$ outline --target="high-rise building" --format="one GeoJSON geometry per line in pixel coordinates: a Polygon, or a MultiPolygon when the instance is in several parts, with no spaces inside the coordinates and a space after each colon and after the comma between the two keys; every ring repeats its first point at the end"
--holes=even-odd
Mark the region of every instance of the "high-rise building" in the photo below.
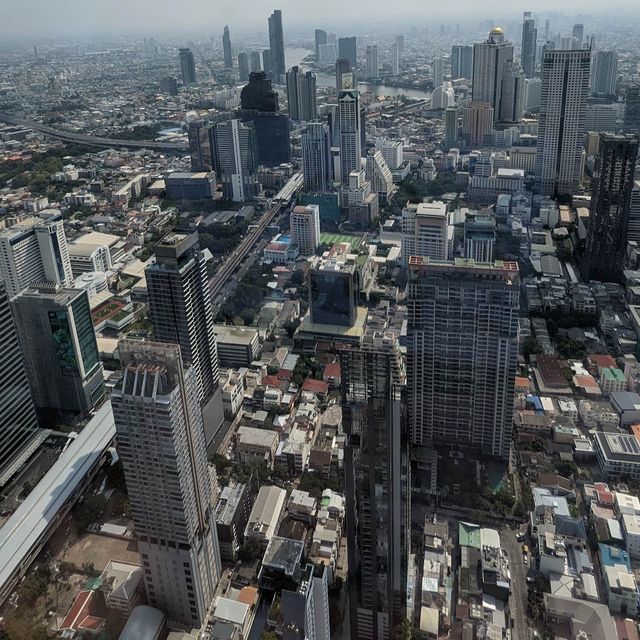
{"type": "Polygon", "coordinates": [[[213,160],[216,173],[223,186],[223,194],[225,198],[237,202],[244,202],[255,197],[258,189],[257,173],[258,163],[258,156],[256,131],[252,123],[244,123],[239,120],[235,119],[214,124],[212,131],[213,141],[213,160]]]}
{"type": "Polygon", "coordinates": [[[183,83],[185,85],[197,84],[197,80],[194,55],[190,48],[179,48],[179,54],[180,64],[183,83]]]}
{"type": "Polygon", "coordinates": [[[333,168],[331,154],[331,144],[330,131],[327,124],[320,122],[309,122],[303,131],[301,139],[302,155],[302,164],[305,186],[305,191],[315,193],[323,193],[331,190],[333,179],[333,168]]]}
{"type": "Polygon", "coordinates": [[[224,66],[226,69],[230,69],[233,67],[233,63],[232,48],[230,36],[229,29],[226,24],[223,31],[223,48],[224,66]]]}
{"type": "Polygon", "coordinates": [[[537,30],[535,25],[535,21],[531,16],[531,12],[524,12],[522,36],[521,57],[521,64],[526,78],[533,78],[535,74],[537,39],[537,30]]]}
{"type": "Polygon", "coordinates": [[[590,68],[590,50],[554,50],[545,52],[542,62],[542,90],[537,145],[536,168],[536,184],[540,193],[547,195],[573,194],[580,183],[583,167],[583,145],[585,129],[585,117],[590,68]]]}
{"type": "Polygon", "coordinates": [[[399,76],[399,70],[400,48],[398,42],[393,42],[391,49],[391,62],[392,76],[399,76]]]}
{"type": "Polygon", "coordinates": [[[542,82],[540,78],[536,77],[536,78],[525,79],[525,91],[524,106],[526,111],[537,109],[539,109],[541,104],[541,92],[542,82]]]}
{"type": "Polygon", "coordinates": [[[310,311],[311,322],[315,324],[348,327],[354,326],[357,317],[359,293],[358,276],[355,263],[347,260],[345,255],[332,248],[327,258],[323,258],[308,271],[310,311]]]}
{"type": "Polygon", "coordinates": [[[368,152],[366,160],[366,180],[371,184],[371,191],[377,193],[380,204],[385,204],[394,192],[393,179],[392,173],[381,152],[377,149],[373,149],[368,152]]]}
{"type": "Polygon", "coordinates": [[[392,140],[384,138],[376,138],[376,149],[381,152],[384,159],[390,169],[398,169],[403,162],[404,148],[402,140],[392,140]]]}
{"type": "Polygon", "coordinates": [[[336,86],[337,93],[344,90],[351,90],[356,88],[354,82],[354,74],[349,60],[345,58],[340,58],[335,62],[336,86]]]}
{"type": "Polygon", "coordinates": [[[211,124],[202,120],[198,120],[189,123],[188,128],[188,138],[191,167],[191,172],[208,172],[212,171],[213,165],[211,139],[211,124]]]}
{"type": "Polygon", "coordinates": [[[584,276],[586,280],[617,281],[621,279],[624,266],[636,159],[638,154],[638,137],[631,135],[619,135],[608,133],[601,133],[599,147],[595,170],[592,181],[592,189],[589,222],[583,269],[584,276]]]}
{"type": "Polygon", "coordinates": [[[0,363],[0,487],[4,486],[34,452],[40,442],[37,418],[25,368],[22,352],[10,306],[9,297],[4,285],[0,280],[0,334],[2,338],[2,359],[0,363]]]}
{"type": "Polygon", "coordinates": [[[341,182],[346,185],[349,181],[349,176],[352,171],[360,170],[361,160],[361,127],[359,94],[357,90],[339,92],[338,96],[339,114],[341,182]]]}
{"type": "Polygon", "coordinates": [[[303,72],[298,66],[294,66],[286,73],[286,80],[289,117],[293,120],[301,120],[306,121],[317,119],[316,84],[316,77],[311,71],[303,72]]]}
{"type": "Polygon", "coordinates": [[[379,75],[379,64],[378,49],[377,45],[367,45],[366,50],[366,71],[367,79],[377,79],[379,75]]]}
{"type": "Polygon", "coordinates": [[[192,628],[203,624],[215,594],[221,571],[220,554],[213,512],[215,475],[208,469],[203,421],[199,405],[197,376],[193,368],[184,367],[178,345],[129,340],[119,342],[119,352],[124,374],[114,389],[111,398],[116,428],[118,453],[122,461],[148,600],[151,605],[162,610],[169,619],[192,628]]]}
{"type": "Polygon", "coordinates": [[[239,78],[240,82],[247,82],[249,79],[250,70],[249,63],[249,55],[245,52],[241,52],[238,56],[238,62],[239,78]]]}
{"type": "Polygon", "coordinates": [[[549,42],[550,32],[550,20],[546,18],[545,23],[544,34],[544,38],[545,42],[549,42]]]}
{"type": "Polygon", "coordinates": [[[319,206],[314,204],[305,206],[295,206],[291,212],[290,217],[290,232],[292,244],[298,245],[301,255],[306,256],[312,256],[320,243],[320,219],[319,206]]]}
{"type": "Polygon", "coordinates": [[[205,254],[199,250],[197,231],[188,235],[172,233],[164,237],[154,248],[156,262],[145,269],[149,306],[149,316],[154,328],[154,337],[157,342],[179,344],[184,364],[192,368],[199,401],[203,405],[212,397],[218,386],[219,370],[215,334],[213,324],[213,311],[209,289],[205,254]]]}
{"type": "Polygon", "coordinates": [[[440,56],[435,58],[432,64],[433,76],[433,85],[435,89],[442,86],[444,82],[445,73],[444,69],[445,63],[444,57],[440,56]]]}
{"type": "Polygon", "coordinates": [[[454,79],[464,78],[471,79],[473,72],[473,47],[468,45],[452,45],[451,62],[451,78],[454,79]]]}
{"type": "MultiPolygon", "coordinates": [[[[362,345],[341,350],[341,366],[343,425],[346,436],[344,457],[347,535],[349,563],[350,605],[350,637],[362,640],[390,640],[405,615],[410,526],[410,474],[408,470],[408,441],[405,398],[406,388],[406,373],[399,343],[401,320],[397,318],[366,327],[362,345]]],[[[403,308],[397,308],[398,316],[403,308]]]]}
{"type": "Polygon", "coordinates": [[[159,85],[160,92],[167,93],[172,96],[178,96],[178,85],[177,78],[173,76],[168,76],[161,79],[159,85]]]}
{"type": "Polygon", "coordinates": [[[462,110],[462,133],[467,144],[472,146],[485,144],[491,135],[493,126],[493,108],[489,103],[483,102],[470,102],[465,105],[462,110]]]}
{"type": "Polygon", "coordinates": [[[272,82],[265,72],[250,73],[249,82],[241,91],[241,108],[238,112],[238,116],[243,123],[253,123],[257,142],[257,157],[260,164],[268,166],[276,166],[291,160],[290,130],[290,122],[286,113],[279,113],[278,94],[272,87],[272,82]]]}
{"type": "Polygon", "coordinates": [[[64,231],[62,213],[56,209],[47,209],[21,219],[11,226],[0,231],[0,276],[6,286],[7,292],[11,298],[28,286],[45,282],[67,287],[73,286],[73,277],[66,236],[64,231]]]}
{"type": "Polygon", "coordinates": [[[320,29],[315,29],[315,59],[316,63],[320,61],[320,53],[319,46],[327,44],[327,31],[320,29]]]}
{"type": "Polygon", "coordinates": [[[407,368],[409,406],[413,446],[429,446],[433,443],[470,446],[487,455],[506,458],[510,450],[513,415],[514,386],[518,353],[519,280],[518,265],[514,262],[476,263],[472,260],[440,261],[414,255],[410,260],[407,286],[408,326],[407,368]]]}
{"type": "Polygon", "coordinates": [[[275,9],[268,20],[269,34],[269,40],[271,55],[271,72],[273,81],[278,84],[282,84],[284,80],[286,69],[285,63],[283,27],[281,10],[275,9]]]}
{"type": "Polygon", "coordinates": [[[627,233],[627,241],[634,241],[640,243],[640,180],[635,180],[631,195],[629,222],[627,233]]]}
{"type": "Polygon", "coordinates": [[[525,74],[518,64],[506,62],[502,79],[502,87],[500,95],[500,106],[497,120],[503,123],[516,123],[521,121],[524,113],[525,87],[525,74]]]}
{"type": "Polygon", "coordinates": [[[488,39],[483,43],[474,43],[472,90],[472,98],[474,102],[487,102],[494,110],[494,117],[498,119],[503,78],[505,71],[506,63],[513,63],[514,48],[511,42],[505,41],[504,31],[500,27],[496,27],[489,32],[488,39]]]}
{"type": "Polygon", "coordinates": [[[584,25],[580,23],[577,23],[573,25],[572,33],[573,43],[573,48],[578,49],[582,48],[584,39],[584,25]]]}
{"type": "Polygon", "coordinates": [[[455,106],[449,106],[445,111],[445,131],[444,146],[446,151],[456,146],[458,139],[458,108],[455,106]]]}
{"type": "Polygon", "coordinates": [[[262,51],[262,69],[266,75],[270,77],[271,71],[271,52],[268,48],[262,51]]]}
{"type": "Polygon", "coordinates": [[[610,50],[608,51],[598,51],[592,52],[591,75],[591,94],[595,96],[615,96],[616,92],[617,71],[618,61],[617,52],[610,50]]]}
{"type": "Polygon", "coordinates": [[[407,203],[402,212],[402,238],[401,243],[402,267],[408,268],[410,256],[423,256],[446,261],[448,254],[448,217],[446,203],[439,201],[434,201],[429,203],[407,203]]]}
{"type": "Polygon", "coordinates": [[[640,85],[635,85],[627,86],[625,94],[625,126],[635,129],[640,127],[640,85]]]}
{"type": "Polygon", "coordinates": [[[87,291],[79,289],[61,288],[56,285],[43,285],[26,289],[12,300],[11,307],[23,354],[26,372],[37,409],[49,409],[82,413],[90,411],[101,401],[105,393],[102,362],[100,362],[87,291]]]}
{"type": "Polygon", "coordinates": [[[249,64],[250,68],[250,72],[258,72],[262,71],[261,56],[260,51],[254,51],[250,53],[250,60],[249,64]]]}
{"type": "Polygon", "coordinates": [[[496,238],[496,219],[494,214],[486,211],[484,212],[469,212],[466,217],[464,224],[464,256],[475,261],[477,263],[493,263],[496,238]]]}
{"type": "Polygon", "coordinates": [[[357,67],[357,51],[356,36],[351,37],[338,38],[338,58],[348,59],[353,70],[357,67]]]}

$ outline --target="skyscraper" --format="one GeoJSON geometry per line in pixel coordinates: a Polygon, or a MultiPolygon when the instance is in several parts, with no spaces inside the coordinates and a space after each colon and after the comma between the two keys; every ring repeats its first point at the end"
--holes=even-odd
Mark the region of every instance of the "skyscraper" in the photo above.
{"type": "Polygon", "coordinates": [[[493,263],[496,238],[496,219],[494,214],[489,212],[468,212],[464,224],[464,256],[474,260],[478,263],[493,263]]]}
{"type": "Polygon", "coordinates": [[[286,81],[289,116],[292,120],[301,120],[306,121],[317,119],[316,86],[316,77],[311,71],[303,72],[298,66],[294,66],[286,73],[286,81]]]}
{"type": "Polygon", "coordinates": [[[56,411],[87,412],[95,407],[105,395],[102,363],[100,362],[87,291],[69,288],[61,288],[56,285],[41,285],[26,289],[11,301],[12,311],[22,349],[26,371],[36,407],[40,409],[52,409],[56,411]]]}
{"type": "Polygon", "coordinates": [[[339,58],[336,62],[335,66],[336,82],[336,89],[337,93],[344,90],[351,90],[355,88],[354,77],[350,61],[345,58],[339,58]]]}
{"type": "Polygon", "coordinates": [[[183,84],[185,85],[196,84],[197,80],[194,56],[190,48],[179,48],[179,55],[183,84]]]}
{"type": "Polygon", "coordinates": [[[408,320],[407,377],[413,446],[429,446],[432,442],[473,447],[488,455],[504,458],[508,457],[511,441],[514,388],[518,351],[519,282],[518,265],[514,261],[479,264],[467,259],[456,259],[454,263],[413,256],[409,262],[407,293],[408,320]]]}
{"type": "Polygon", "coordinates": [[[584,25],[580,23],[573,24],[572,34],[573,42],[573,47],[577,49],[583,48],[582,47],[584,39],[584,25]]]}
{"type": "Polygon", "coordinates": [[[295,206],[291,212],[290,217],[290,233],[292,243],[298,245],[301,255],[308,256],[313,255],[320,242],[320,217],[318,205],[313,204],[305,206],[295,206]]]}
{"type": "Polygon", "coordinates": [[[239,78],[240,82],[247,82],[249,79],[250,70],[249,69],[249,55],[245,52],[241,52],[238,56],[238,60],[239,78]]]}
{"type": "Polygon", "coordinates": [[[402,266],[407,269],[411,256],[423,256],[446,261],[448,254],[448,217],[446,203],[439,201],[434,201],[429,203],[407,203],[402,212],[402,233],[401,246],[402,266]]]}
{"type": "Polygon", "coordinates": [[[522,36],[521,59],[521,64],[526,78],[534,78],[535,72],[537,37],[537,31],[534,20],[531,16],[531,12],[524,12],[522,36]]]}
{"type": "Polygon", "coordinates": [[[547,195],[573,194],[580,182],[582,176],[586,105],[590,68],[590,50],[554,50],[545,51],[542,62],[542,91],[538,133],[536,163],[536,185],[540,193],[547,195]]]}
{"type": "Polygon", "coordinates": [[[271,72],[273,81],[279,84],[283,83],[286,71],[284,49],[284,39],[282,17],[282,11],[276,8],[268,19],[269,35],[269,40],[271,55],[271,72]]]}
{"type": "Polygon", "coordinates": [[[458,108],[455,106],[449,106],[445,111],[445,133],[444,146],[446,151],[456,146],[458,138],[458,108]]]}
{"type": "Polygon", "coordinates": [[[269,77],[271,73],[271,52],[268,48],[262,51],[262,69],[269,77]]]}
{"type": "Polygon", "coordinates": [[[601,133],[597,160],[593,178],[589,222],[583,270],[584,276],[586,280],[617,281],[621,279],[624,265],[630,214],[632,192],[634,185],[634,173],[638,150],[638,137],[631,135],[619,135],[608,133],[601,133]]]}
{"type": "Polygon", "coordinates": [[[315,59],[316,63],[320,61],[320,54],[319,47],[322,45],[327,44],[327,31],[320,29],[315,29],[315,59]]]}
{"type": "Polygon", "coordinates": [[[250,60],[250,72],[258,72],[262,71],[261,56],[259,51],[254,51],[250,53],[249,62],[250,60]]]}
{"type": "Polygon", "coordinates": [[[34,404],[26,373],[22,352],[9,302],[9,297],[4,285],[0,280],[0,334],[2,338],[2,359],[0,363],[0,487],[5,485],[33,453],[40,441],[38,426],[34,404]]]}
{"type": "Polygon", "coordinates": [[[489,103],[483,102],[470,102],[465,105],[462,110],[462,133],[468,145],[472,146],[484,144],[492,132],[493,116],[493,109],[489,103]]]}
{"type": "Polygon", "coordinates": [[[616,92],[617,70],[618,62],[617,53],[614,51],[597,51],[592,52],[591,75],[591,94],[595,96],[615,96],[616,92]]]}
{"type": "Polygon", "coordinates": [[[435,58],[432,64],[433,76],[433,84],[434,88],[442,87],[444,80],[445,73],[444,70],[444,58],[440,56],[435,58]]]}
{"type": "Polygon", "coordinates": [[[405,614],[410,525],[410,504],[407,438],[405,407],[406,375],[396,326],[403,324],[390,322],[379,329],[367,326],[361,346],[341,350],[341,362],[343,426],[346,436],[344,463],[350,595],[350,637],[362,640],[389,640],[405,614]]]}
{"type": "Polygon", "coordinates": [[[351,37],[338,38],[338,58],[348,59],[351,65],[351,69],[355,69],[357,66],[357,51],[356,36],[351,37]]]}
{"type": "Polygon", "coordinates": [[[156,262],[145,269],[149,304],[149,317],[153,325],[155,341],[178,344],[185,364],[193,369],[198,397],[201,404],[207,403],[217,389],[219,375],[216,342],[213,324],[213,312],[209,290],[205,254],[199,250],[197,231],[189,235],[172,233],[164,237],[154,248],[156,262]]]}
{"type": "Polygon", "coordinates": [[[331,144],[330,131],[328,125],[320,122],[309,122],[303,131],[301,140],[302,154],[302,165],[305,184],[305,191],[322,193],[331,190],[333,179],[333,169],[331,155],[331,144]]]}
{"type": "Polygon", "coordinates": [[[184,368],[179,345],[127,340],[119,342],[119,352],[124,374],[112,393],[111,398],[118,442],[117,449],[122,460],[149,604],[164,611],[170,620],[192,627],[201,627],[213,599],[220,575],[221,563],[213,509],[214,502],[212,473],[207,464],[205,436],[198,398],[198,383],[193,368],[184,368]]]}
{"type": "Polygon", "coordinates": [[[391,60],[392,76],[399,76],[399,66],[400,48],[398,42],[393,42],[391,49],[391,60]]]}
{"type": "Polygon", "coordinates": [[[340,157],[341,173],[340,178],[343,185],[349,184],[349,176],[352,171],[360,170],[361,160],[361,124],[358,91],[342,91],[338,94],[340,137],[340,157]]]}
{"type": "Polygon", "coordinates": [[[394,192],[393,179],[391,171],[380,150],[374,149],[368,151],[366,159],[366,179],[371,185],[371,190],[376,193],[381,204],[385,204],[394,192]]]}
{"type": "Polygon", "coordinates": [[[517,64],[506,62],[502,79],[502,86],[500,94],[500,105],[497,120],[504,123],[516,123],[521,121],[524,111],[525,89],[525,75],[521,68],[517,64]]]}
{"type": "Polygon", "coordinates": [[[473,72],[473,47],[466,45],[452,45],[451,62],[451,78],[454,79],[464,78],[471,79],[473,72]]]}
{"type": "Polygon", "coordinates": [[[514,49],[512,43],[505,41],[503,29],[496,27],[489,32],[488,39],[483,43],[474,43],[472,90],[472,98],[474,102],[488,102],[494,110],[494,117],[498,119],[503,78],[506,64],[513,62],[514,49]]]}
{"type": "Polygon", "coordinates": [[[368,45],[366,48],[366,71],[367,79],[377,79],[379,75],[379,64],[378,49],[377,45],[368,45]]]}
{"type": "Polygon", "coordinates": [[[191,172],[208,172],[212,171],[213,165],[211,139],[211,129],[212,125],[202,120],[198,120],[189,123],[188,128],[188,138],[191,167],[191,172]]]}
{"type": "Polygon", "coordinates": [[[224,64],[225,68],[230,69],[233,67],[233,63],[232,48],[230,36],[229,29],[227,25],[225,25],[223,33],[223,48],[224,64]]]}

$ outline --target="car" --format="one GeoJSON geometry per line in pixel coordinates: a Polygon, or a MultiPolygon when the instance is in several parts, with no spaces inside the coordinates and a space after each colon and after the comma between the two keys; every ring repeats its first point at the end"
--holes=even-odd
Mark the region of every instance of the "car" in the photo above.
{"type": "Polygon", "coordinates": [[[535,579],[531,576],[527,576],[526,578],[526,582],[529,584],[533,584],[535,581],[535,579]]]}

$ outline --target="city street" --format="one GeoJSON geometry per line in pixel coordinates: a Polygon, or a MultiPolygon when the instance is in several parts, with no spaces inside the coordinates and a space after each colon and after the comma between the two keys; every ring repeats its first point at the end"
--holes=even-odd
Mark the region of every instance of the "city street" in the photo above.
{"type": "Polygon", "coordinates": [[[528,640],[529,634],[526,614],[528,597],[526,580],[527,570],[522,558],[521,546],[516,537],[516,531],[506,528],[500,532],[502,547],[508,555],[510,564],[511,578],[511,589],[512,593],[510,597],[509,604],[512,618],[514,618],[513,637],[519,640],[528,640]]]}

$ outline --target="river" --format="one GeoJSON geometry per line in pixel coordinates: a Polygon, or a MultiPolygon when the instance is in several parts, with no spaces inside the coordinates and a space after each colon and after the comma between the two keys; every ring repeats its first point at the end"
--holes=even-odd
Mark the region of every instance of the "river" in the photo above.
{"type": "MultiPolygon", "coordinates": [[[[370,92],[379,97],[383,96],[394,97],[403,95],[410,98],[421,99],[429,99],[432,92],[415,89],[407,89],[395,87],[388,87],[384,85],[376,85],[363,82],[358,82],[358,87],[361,92],[370,92]]],[[[288,69],[295,65],[301,65],[302,61],[312,51],[304,48],[299,48],[289,47],[285,49],[285,60],[286,68],[288,69]]],[[[315,72],[317,88],[335,87],[335,76],[331,74],[323,72],[315,72]]]]}

